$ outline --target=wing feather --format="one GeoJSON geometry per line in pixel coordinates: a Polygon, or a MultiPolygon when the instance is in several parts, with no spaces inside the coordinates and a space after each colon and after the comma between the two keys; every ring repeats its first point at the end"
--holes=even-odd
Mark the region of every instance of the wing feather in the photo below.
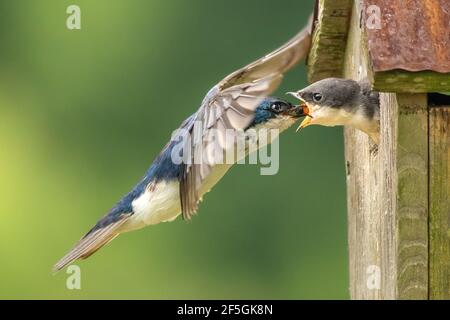
{"type": "Polygon", "coordinates": [[[197,211],[200,198],[199,192],[202,185],[212,171],[212,167],[217,164],[211,154],[211,150],[224,153],[230,148],[235,148],[225,138],[227,128],[237,132],[244,130],[250,125],[253,120],[255,110],[262,100],[275,91],[281,83],[284,73],[290,69],[306,56],[309,50],[311,41],[312,18],[311,16],[305,28],[284,45],[265,56],[234,72],[225,78],[209,91],[200,107],[183,133],[191,136],[184,149],[189,155],[189,161],[183,164],[180,176],[180,195],[183,219],[190,219],[197,211]],[[218,130],[219,138],[212,141],[209,133],[213,128],[218,130]],[[202,132],[195,132],[195,122],[199,122],[202,132]]]}
{"type": "Polygon", "coordinates": [[[70,252],[66,254],[63,258],[55,264],[53,268],[53,272],[57,272],[74,261],[78,259],[85,259],[92,255],[98,250],[109,242],[113,240],[119,234],[118,230],[127,220],[130,215],[123,215],[121,219],[102,228],[97,230],[92,231],[87,234],[81,239],[78,242],[70,252]]]}

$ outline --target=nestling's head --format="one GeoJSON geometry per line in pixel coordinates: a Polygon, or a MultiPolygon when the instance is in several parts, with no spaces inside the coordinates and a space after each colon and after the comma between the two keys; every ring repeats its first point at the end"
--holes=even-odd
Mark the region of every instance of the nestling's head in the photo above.
{"type": "Polygon", "coordinates": [[[258,126],[262,126],[270,128],[275,128],[284,129],[291,125],[295,122],[298,117],[303,116],[303,111],[299,106],[295,106],[288,102],[278,98],[270,97],[264,99],[256,109],[254,118],[253,122],[249,127],[258,126]]]}
{"type": "Polygon", "coordinates": [[[365,82],[358,82],[353,80],[336,78],[327,78],[296,92],[291,92],[287,93],[299,99],[303,102],[303,112],[306,117],[301,124],[300,128],[315,124],[325,126],[348,125],[355,127],[370,134],[377,130],[379,115],[379,106],[378,93],[370,90],[370,85],[365,82]]]}

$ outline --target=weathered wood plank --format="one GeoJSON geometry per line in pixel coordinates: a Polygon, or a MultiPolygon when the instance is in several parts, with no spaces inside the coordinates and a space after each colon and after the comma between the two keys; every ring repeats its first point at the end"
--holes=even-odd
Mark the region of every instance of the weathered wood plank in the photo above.
{"type": "Polygon", "coordinates": [[[379,185],[380,199],[379,219],[381,233],[380,238],[381,283],[380,294],[380,299],[395,299],[397,296],[397,246],[398,240],[396,208],[397,210],[397,176],[395,173],[397,169],[397,146],[398,118],[399,108],[396,94],[384,93],[380,93],[380,106],[382,109],[380,116],[380,139],[379,154],[380,160],[379,167],[376,169],[380,171],[380,187],[379,185]]]}
{"type": "MultiPolygon", "coordinates": [[[[427,98],[425,94],[401,94],[381,93],[380,98],[381,111],[380,126],[379,167],[374,169],[378,171],[379,178],[378,189],[380,202],[378,215],[370,214],[375,218],[371,223],[378,224],[381,231],[379,245],[381,280],[380,299],[427,299],[428,295],[428,222],[427,218],[428,198],[428,157],[427,98]]],[[[364,239],[364,241],[375,241],[372,239],[364,239]]]]}
{"type": "MultiPolygon", "coordinates": [[[[378,175],[379,159],[374,144],[367,135],[355,129],[345,128],[345,153],[347,170],[348,231],[350,286],[350,294],[352,299],[381,299],[381,272],[380,249],[381,233],[379,220],[380,204],[378,185],[379,179],[378,175]]],[[[344,77],[358,80],[367,77],[368,58],[364,40],[364,34],[360,26],[360,11],[359,2],[356,1],[352,11],[344,69],[344,77]]]]}
{"type": "Polygon", "coordinates": [[[391,70],[393,71],[377,72],[373,73],[374,81],[374,88],[379,91],[388,92],[403,92],[416,93],[437,92],[450,90],[450,73],[440,73],[429,71],[410,72],[402,70],[391,70]]]}
{"type": "Polygon", "coordinates": [[[350,294],[352,299],[381,299],[381,254],[380,250],[381,234],[379,219],[379,206],[380,202],[377,181],[378,183],[378,156],[372,152],[376,149],[371,149],[371,143],[367,142],[368,136],[354,129],[345,129],[345,138],[346,144],[345,153],[347,169],[347,186],[349,261],[350,285],[350,294]]]}
{"type": "Polygon", "coordinates": [[[396,210],[392,213],[396,215],[397,225],[397,293],[395,298],[402,299],[428,299],[428,121],[427,94],[397,94],[398,106],[398,117],[397,144],[394,148],[397,154],[396,167],[391,174],[396,175],[397,182],[396,191],[391,195],[396,195],[397,201],[396,210]]]}
{"type": "Polygon", "coordinates": [[[355,130],[345,129],[348,195],[349,239],[351,293],[352,299],[428,299],[428,159],[427,155],[428,149],[426,95],[400,95],[381,93],[381,108],[386,111],[381,114],[381,141],[377,156],[371,153],[371,144],[355,130]],[[379,286],[374,282],[380,277],[379,286]]]}
{"type": "Polygon", "coordinates": [[[339,77],[342,73],[348,28],[351,10],[352,0],[319,0],[318,13],[318,20],[314,30],[312,45],[308,59],[308,81],[313,82],[329,77],[339,77]]]}
{"type": "MultiPolygon", "coordinates": [[[[426,90],[447,91],[449,78],[445,75],[426,71],[416,73],[396,70],[373,74],[367,46],[367,36],[362,14],[365,10],[363,1],[352,1],[352,10],[343,65],[341,63],[339,51],[343,48],[323,41],[325,12],[333,5],[331,1],[320,0],[321,10],[309,62],[309,79],[313,81],[332,76],[341,76],[357,80],[368,78],[381,93],[380,146],[376,146],[367,135],[355,129],[345,128],[345,152],[347,172],[348,222],[350,290],[352,299],[423,299],[448,297],[450,288],[450,214],[449,159],[448,146],[448,140],[442,141],[442,132],[439,141],[431,136],[430,141],[436,145],[429,150],[429,122],[426,90]],[[435,152],[431,170],[437,170],[429,182],[429,157],[433,160],[431,152],[435,152]],[[429,224],[429,207],[434,213],[429,224]],[[432,228],[434,233],[431,237],[429,233],[432,228]],[[445,188],[441,184],[447,182],[445,188]],[[435,197],[440,201],[437,205],[435,197]]],[[[333,20],[333,24],[343,26],[343,21],[333,20]]],[[[447,114],[445,133],[450,126],[447,114]]],[[[434,125],[442,131],[443,123],[434,125]]]]}
{"type": "MultiPolygon", "coordinates": [[[[400,94],[382,93],[380,101],[381,105],[380,134],[381,142],[378,150],[372,141],[361,131],[345,128],[345,151],[347,168],[348,228],[349,248],[350,290],[352,299],[426,299],[428,295],[428,240],[427,220],[428,212],[428,155],[428,133],[427,100],[425,94],[400,94]]],[[[365,44],[365,30],[360,27],[360,2],[356,1],[353,9],[344,70],[344,77],[356,79],[370,77],[368,54],[365,44]]]]}
{"type": "Polygon", "coordinates": [[[430,299],[450,299],[450,106],[448,107],[439,107],[430,109],[430,145],[429,149],[430,169],[430,221],[429,225],[430,229],[430,299]]]}

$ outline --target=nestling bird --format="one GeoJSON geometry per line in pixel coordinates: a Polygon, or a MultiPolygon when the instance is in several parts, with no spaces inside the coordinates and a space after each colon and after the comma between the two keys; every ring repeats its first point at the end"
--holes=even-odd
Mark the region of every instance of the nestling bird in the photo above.
{"type": "Polygon", "coordinates": [[[107,213],[74,247],[71,251],[55,264],[53,270],[58,271],[78,258],[87,258],[121,233],[176,219],[182,213],[183,219],[190,219],[197,211],[199,202],[204,194],[209,191],[224,175],[233,164],[216,162],[209,157],[208,151],[213,143],[213,149],[220,153],[237,147],[220,138],[230,131],[247,133],[250,129],[277,128],[280,132],[291,126],[302,113],[300,108],[280,99],[269,97],[280,84],[283,74],[304,58],[309,50],[311,39],[311,18],[306,28],[284,45],[264,57],[229,75],[210,90],[205,97],[198,111],[183,122],[175,135],[156,158],[140,182],[107,213]],[[212,142],[209,138],[212,132],[219,132],[219,139],[212,142]],[[180,163],[174,161],[174,156],[182,155],[184,160],[180,163]],[[202,162],[195,161],[199,153],[201,158],[210,159],[202,162]],[[182,153],[178,152],[181,144],[182,153]]]}
{"type": "Polygon", "coordinates": [[[380,113],[379,96],[378,92],[372,91],[370,87],[370,83],[366,80],[359,81],[337,78],[327,78],[314,83],[307,87],[296,92],[287,92],[304,102],[304,113],[306,117],[299,126],[299,129],[312,125],[334,126],[341,125],[354,127],[368,134],[375,143],[379,144],[379,121],[380,113]]]}

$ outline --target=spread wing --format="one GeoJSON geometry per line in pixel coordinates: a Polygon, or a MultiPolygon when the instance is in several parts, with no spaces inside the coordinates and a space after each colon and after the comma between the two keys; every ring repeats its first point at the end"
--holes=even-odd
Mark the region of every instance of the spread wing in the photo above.
{"type": "Polygon", "coordinates": [[[226,135],[231,131],[236,133],[243,130],[250,125],[253,120],[255,110],[262,100],[276,90],[281,82],[284,73],[290,69],[306,56],[309,50],[311,41],[312,17],[306,27],[292,39],[276,50],[248,65],[230,74],[208,92],[199,110],[182,125],[184,137],[189,136],[185,143],[188,154],[182,166],[180,178],[180,195],[183,218],[188,220],[197,211],[199,199],[199,191],[205,180],[210,174],[214,165],[218,163],[212,154],[220,154],[232,146],[228,145],[231,139],[226,140],[226,135]]]}

